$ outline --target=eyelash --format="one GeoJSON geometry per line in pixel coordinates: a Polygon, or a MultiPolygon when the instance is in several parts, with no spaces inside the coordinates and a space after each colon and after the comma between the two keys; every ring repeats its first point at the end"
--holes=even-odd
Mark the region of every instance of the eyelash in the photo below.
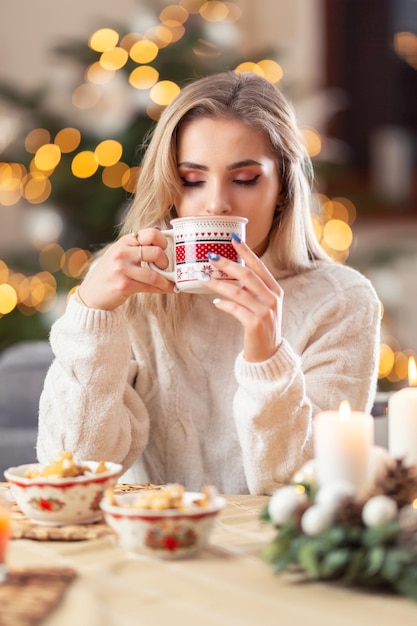
{"type": "MultiPolygon", "coordinates": [[[[260,177],[259,173],[258,175],[255,175],[252,179],[246,180],[241,180],[237,179],[233,182],[236,184],[244,186],[251,186],[256,185],[260,177]]],[[[201,186],[206,182],[204,181],[188,181],[183,177],[181,177],[182,183],[184,187],[197,187],[201,186]]]]}

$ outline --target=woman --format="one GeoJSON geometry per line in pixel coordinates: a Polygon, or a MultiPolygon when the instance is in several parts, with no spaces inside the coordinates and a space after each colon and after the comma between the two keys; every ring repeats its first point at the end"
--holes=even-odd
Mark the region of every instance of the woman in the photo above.
{"type": "Polygon", "coordinates": [[[312,423],[315,412],[336,408],[346,398],[354,410],[370,410],[375,392],[379,342],[380,304],[370,282],[355,270],[330,261],[315,239],[310,217],[312,169],[293,111],[277,88],[258,75],[227,72],[190,83],[164,111],[147,148],[135,197],[121,229],[121,236],[96,259],[61,318],[53,324],[50,340],[56,357],[48,373],[40,403],[38,457],[43,464],[65,448],[83,459],[106,459],[124,464],[124,481],[178,482],[195,491],[210,483],[224,493],[268,494],[284,483],[313,454],[312,423]],[[208,284],[218,297],[174,293],[173,284],[146,265],[151,262],[164,269],[168,266],[166,237],[161,232],[174,216],[235,214],[248,218],[247,243],[232,242],[246,266],[211,254],[211,263],[242,284],[211,279],[208,284]]]}

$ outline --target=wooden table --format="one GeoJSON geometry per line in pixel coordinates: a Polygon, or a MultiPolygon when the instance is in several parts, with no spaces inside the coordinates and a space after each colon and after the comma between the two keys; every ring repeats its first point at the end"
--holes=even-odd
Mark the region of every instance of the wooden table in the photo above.
{"type": "Polygon", "coordinates": [[[259,521],[259,512],[267,501],[267,497],[227,496],[228,503],[218,519],[208,548],[197,557],[185,560],[165,561],[144,557],[133,559],[126,557],[110,537],[76,542],[36,541],[24,539],[10,541],[8,559],[11,567],[58,566],[74,568],[79,576],[70,586],[61,605],[44,621],[44,626],[156,626],[176,624],[183,626],[301,626],[409,626],[417,624],[417,603],[405,598],[351,590],[323,584],[300,584],[289,574],[275,574],[271,565],[260,559],[259,551],[272,537],[272,529],[259,521]]]}

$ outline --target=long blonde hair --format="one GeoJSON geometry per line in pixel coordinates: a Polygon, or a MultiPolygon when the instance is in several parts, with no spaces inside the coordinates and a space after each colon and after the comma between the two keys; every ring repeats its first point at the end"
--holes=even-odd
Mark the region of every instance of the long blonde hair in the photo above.
{"type": "MultiPolygon", "coordinates": [[[[251,73],[237,74],[233,72],[225,72],[203,78],[187,85],[163,112],[151,135],[144,156],[134,199],[124,219],[120,232],[124,234],[153,226],[168,228],[170,219],[175,216],[175,199],[181,191],[181,183],[177,170],[176,152],[178,130],[189,120],[205,117],[218,117],[238,119],[263,133],[276,156],[282,191],[282,202],[278,208],[269,234],[268,255],[275,267],[299,273],[313,267],[318,260],[329,260],[315,237],[311,217],[313,170],[292,106],[278,88],[262,77],[251,73]]],[[[180,318],[191,304],[192,296],[141,294],[135,298],[131,298],[126,310],[128,316],[137,315],[138,309],[151,311],[161,320],[161,316],[168,316],[172,330],[178,328],[180,318]]]]}

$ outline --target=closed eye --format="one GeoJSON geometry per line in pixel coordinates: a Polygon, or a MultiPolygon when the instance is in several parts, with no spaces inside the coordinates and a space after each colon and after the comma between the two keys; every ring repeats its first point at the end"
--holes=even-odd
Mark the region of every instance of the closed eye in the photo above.
{"type": "Polygon", "coordinates": [[[260,177],[260,174],[256,175],[253,178],[249,179],[235,179],[234,183],[241,185],[248,185],[246,186],[254,185],[257,183],[260,177]]]}
{"type": "Polygon", "coordinates": [[[205,182],[204,180],[194,181],[187,180],[186,178],[182,177],[181,176],[182,185],[185,187],[195,187],[202,186],[205,182]]]}

